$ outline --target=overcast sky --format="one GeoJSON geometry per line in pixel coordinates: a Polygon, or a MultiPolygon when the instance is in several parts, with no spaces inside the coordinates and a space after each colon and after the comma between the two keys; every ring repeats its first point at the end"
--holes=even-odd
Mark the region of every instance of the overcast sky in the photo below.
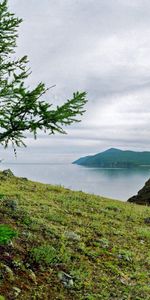
{"type": "Polygon", "coordinates": [[[17,52],[18,56],[28,55],[32,72],[30,79],[31,86],[43,80],[47,86],[56,85],[49,93],[46,98],[55,104],[59,104],[71,96],[75,90],[87,91],[88,97],[87,111],[83,118],[82,122],[69,128],[67,136],[42,137],[35,142],[29,138],[28,143],[30,147],[39,145],[48,147],[53,151],[71,151],[75,153],[95,153],[110,147],[115,147],[123,149],[150,150],[149,143],[150,121],[150,0],[30,0],[8,0],[12,12],[15,12],[18,17],[22,17],[24,21],[20,27],[17,52]]]}

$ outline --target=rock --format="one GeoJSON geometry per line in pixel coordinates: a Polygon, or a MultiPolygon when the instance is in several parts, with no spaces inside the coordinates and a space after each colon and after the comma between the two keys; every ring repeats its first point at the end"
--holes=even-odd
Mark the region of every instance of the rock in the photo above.
{"type": "Polygon", "coordinates": [[[13,287],[14,295],[14,297],[18,297],[21,292],[21,291],[22,290],[17,287],[13,287]]]}
{"type": "Polygon", "coordinates": [[[105,238],[100,239],[98,240],[102,248],[107,249],[105,248],[109,248],[109,241],[105,238]]]}
{"type": "Polygon", "coordinates": [[[22,177],[20,178],[24,181],[28,181],[28,178],[24,177],[22,177]]]}
{"type": "Polygon", "coordinates": [[[8,200],[10,199],[6,200],[5,199],[4,204],[5,206],[13,210],[14,211],[16,211],[18,207],[18,202],[14,199],[12,199],[8,200]]]}
{"type": "Polygon", "coordinates": [[[22,232],[22,236],[29,237],[31,234],[29,231],[25,230],[23,231],[22,232]]]}
{"type": "Polygon", "coordinates": [[[72,276],[70,276],[70,275],[66,273],[61,271],[61,272],[58,273],[58,277],[65,287],[70,288],[74,287],[72,286],[74,285],[72,276]]]}
{"type": "Polygon", "coordinates": [[[6,276],[9,281],[14,281],[15,280],[13,270],[12,272],[11,268],[6,265],[2,263],[0,263],[0,269],[5,276],[5,278],[6,276]]]}
{"type": "MultiPolygon", "coordinates": [[[[77,216],[82,216],[82,214],[83,214],[81,210],[80,211],[79,209],[75,212],[77,216]]],[[[92,209],[92,208],[91,207],[91,209],[92,209]]]]}
{"type": "Polygon", "coordinates": [[[80,235],[79,235],[72,231],[66,231],[64,234],[65,238],[66,238],[73,241],[80,241],[81,238],[80,235]]]}
{"type": "Polygon", "coordinates": [[[140,244],[144,244],[146,242],[144,240],[140,240],[140,244]]]}
{"type": "Polygon", "coordinates": [[[14,248],[14,245],[12,241],[9,241],[8,245],[13,248],[14,248]]]}
{"type": "Polygon", "coordinates": [[[12,263],[14,267],[18,269],[22,269],[23,265],[23,262],[20,260],[13,260],[12,263]]]}
{"type": "Polygon", "coordinates": [[[4,176],[10,177],[14,177],[14,175],[12,171],[9,169],[4,170],[2,173],[4,176]]]}
{"type": "Polygon", "coordinates": [[[143,188],[140,190],[139,190],[138,194],[128,199],[128,202],[131,202],[142,205],[146,205],[150,206],[150,178],[145,184],[143,188]]]}
{"type": "Polygon", "coordinates": [[[150,217],[148,217],[144,219],[144,223],[146,224],[150,224],[150,217]]]}
{"type": "Polygon", "coordinates": [[[6,252],[4,252],[3,256],[4,254],[4,258],[8,259],[12,257],[11,256],[10,253],[6,252]]]}
{"type": "Polygon", "coordinates": [[[36,276],[34,272],[30,269],[28,271],[29,278],[36,284],[37,284],[36,276]]]}

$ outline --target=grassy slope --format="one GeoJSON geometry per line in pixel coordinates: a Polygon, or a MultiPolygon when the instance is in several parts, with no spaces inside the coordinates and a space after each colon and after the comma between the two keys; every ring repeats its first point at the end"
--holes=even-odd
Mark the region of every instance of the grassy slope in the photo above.
{"type": "MultiPolygon", "coordinates": [[[[0,193],[1,197],[0,216],[0,223],[9,224],[18,231],[18,237],[13,239],[13,244],[0,246],[0,295],[5,296],[5,299],[44,299],[62,299],[69,300],[73,299],[102,300],[109,299],[124,300],[122,299],[138,300],[149,299],[150,291],[150,282],[148,282],[148,271],[150,268],[150,234],[149,225],[144,224],[144,218],[150,217],[150,208],[108,199],[79,192],[75,192],[61,187],[54,186],[37,183],[14,177],[8,178],[0,173],[0,193]],[[38,251],[34,253],[33,248],[40,249],[41,245],[48,249],[49,246],[53,246],[54,252],[54,256],[49,264],[46,259],[38,255],[38,251]],[[70,288],[66,288],[58,277],[59,271],[64,271],[73,277],[74,285],[70,288]],[[17,199],[18,203],[18,208],[14,211],[8,207],[9,199],[17,199]],[[80,240],[70,240],[65,232],[72,231],[80,236],[80,240]],[[11,269],[13,275],[5,271],[3,263],[11,269]],[[20,294],[15,298],[16,293],[20,294]],[[16,288],[19,288],[18,293],[16,288]]],[[[46,252],[45,257],[51,258],[52,254],[46,252]]]]}

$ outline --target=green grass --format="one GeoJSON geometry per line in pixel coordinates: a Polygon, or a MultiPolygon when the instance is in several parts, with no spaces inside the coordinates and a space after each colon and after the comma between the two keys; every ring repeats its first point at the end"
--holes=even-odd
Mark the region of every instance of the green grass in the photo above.
{"type": "Polygon", "coordinates": [[[13,238],[17,235],[16,231],[11,228],[7,225],[3,224],[0,224],[0,245],[8,244],[12,239],[13,238]]]}
{"type": "Polygon", "coordinates": [[[0,220],[1,226],[6,225],[18,232],[17,236],[13,238],[13,246],[7,245],[2,245],[0,251],[0,295],[8,299],[13,299],[14,296],[12,286],[6,271],[6,266],[12,270],[14,277],[13,286],[21,290],[18,299],[24,299],[28,300],[33,299],[96,300],[100,299],[105,300],[149,300],[150,290],[149,272],[150,266],[150,226],[144,223],[144,219],[150,216],[150,208],[145,206],[141,206],[87,194],[80,192],[75,192],[61,187],[26,181],[20,178],[13,177],[7,178],[1,174],[2,179],[0,182],[0,220]],[[64,272],[70,275],[74,284],[70,288],[65,286],[64,282],[59,279],[59,272],[64,272]],[[17,202],[17,209],[13,210],[8,204],[10,198],[17,202]],[[68,238],[67,232],[73,232],[81,238],[75,239],[68,238]]]}

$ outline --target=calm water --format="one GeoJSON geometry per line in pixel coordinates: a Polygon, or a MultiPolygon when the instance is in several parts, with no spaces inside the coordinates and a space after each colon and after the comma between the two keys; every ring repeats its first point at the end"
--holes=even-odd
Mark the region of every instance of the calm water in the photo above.
{"type": "Polygon", "coordinates": [[[137,193],[138,190],[143,186],[145,182],[150,176],[150,168],[145,168],[132,170],[126,169],[103,169],[82,167],[77,165],[74,165],[69,162],[60,162],[56,163],[55,160],[52,164],[47,162],[43,163],[28,163],[26,162],[22,163],[6,162],[1,164],[1,169],[9,168],[13,171],[16,176],[22,176],[37,181],[54,184],[61,185],[68,188],[75,190],[80,190],[91,193],[125,201],[131,196],[137,193]]]}

